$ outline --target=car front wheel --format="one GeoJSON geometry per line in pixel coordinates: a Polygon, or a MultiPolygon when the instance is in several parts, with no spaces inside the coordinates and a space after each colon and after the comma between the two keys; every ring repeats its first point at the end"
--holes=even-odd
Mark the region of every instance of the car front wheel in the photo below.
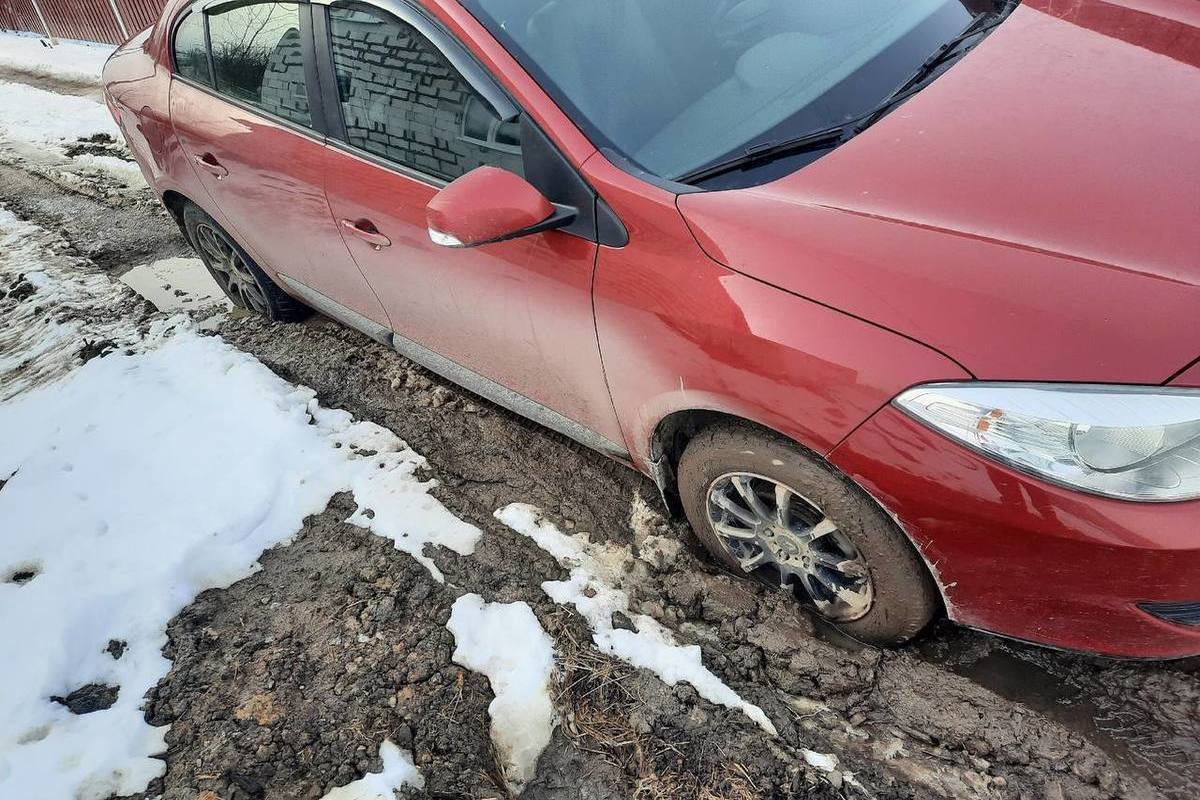
{"type": "Polygon", "coordinates": [[[725,425],[704,429],[687,445],[679,464],[679,486],[685,512],[700,541],[722,564],[735,573],[755,578],[789,592],[824,620],[857,641],[884,646],[900,644],[912,638],[930,622],[940,605],[937,590],[921,558],[899,528],[867,494],[824,462],[797,445],[749,426],[725,425]]]}

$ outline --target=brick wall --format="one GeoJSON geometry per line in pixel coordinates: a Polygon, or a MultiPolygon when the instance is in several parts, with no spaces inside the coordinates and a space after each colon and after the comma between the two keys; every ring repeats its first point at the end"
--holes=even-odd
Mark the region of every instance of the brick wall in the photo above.
{"type": "Polygon", "coordinates": [[[311,125],[310,109],[306,93],[300,34],[298,30],[292,29],[285,34],[269,56],[263,78],[261,89],[261,105],[265,110],[303,125],[311,125]]]}
{"type": "Polygon", "coordinates": [[[481,165],[494,165],[521,174],[521,156],[493,145],[479,144],[463,136],[463,118],[471,89],[437,50],[410,28],[357,12],[338,12],[332,26],[339,83],[347,101],[343,104],[348,138],[356,146],[445,179],[453,179],[481,165]]]}

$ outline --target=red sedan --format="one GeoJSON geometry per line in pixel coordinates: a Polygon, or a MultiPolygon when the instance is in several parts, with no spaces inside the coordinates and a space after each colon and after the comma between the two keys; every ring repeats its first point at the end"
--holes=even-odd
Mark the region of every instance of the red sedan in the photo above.
{"type": "Polygon", "coordinates": [[[1200,125],[1200,5],[1191,0],[947,0],[800,2],[785,0],[379,0],[318,3],[172,0],[157,25],[117,50],[104,71],[106,98],[145,174],[219,283],[236,303],[282,321],[316,310],[367,333],[436,373],[648,474],[726,568],[776,585],[850,636],[880,645],[906,641],[942,612],[957,622],[1023,640],[1120,656],[1166,658],[1200,654],[1200,125]]]}

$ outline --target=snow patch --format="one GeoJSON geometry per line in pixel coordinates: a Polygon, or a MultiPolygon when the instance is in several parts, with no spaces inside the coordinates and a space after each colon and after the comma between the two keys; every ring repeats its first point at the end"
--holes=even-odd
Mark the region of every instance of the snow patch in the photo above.
{"type": "Polygon", "coordinates": [[[634,536],[635,541],[640,543],[643,539],[658,534],[661,516],[648,504],[639,491],[635,489],[632,498],[629,524],[634,536]]]}
{"type": "Polygon", "coordinates": [[[553,642],[526,603],[485,603],[478,594],[466,594],[454,603],[447,627],[455,637],[456,645],[452,661],[488,677],[495,697],[489,707],[492,739],[502,759],[506,780],[514,794],[518,794],[535,774],[539,757],[550,740],[557,719],[548,691],[554,668],[553,642]]]}
{"type": "Polygon", "coordinates": [[[112,45],[60,39],[58,46],[50,47],[43,43],[43,37],[36,34],[7,32],[0,32],[0,65],[34,74],[57,78],[81,84],[99,84],[102,69],[105,62],[115,49],[112,45]]]}
{"type": "Polygon", "coordinates": [[[573,606],[588,622],[593,632],[593,640],[599,650],[634,666],[652,671],[670,686],[683,680],[692,685],[700,695],[711,702],[739,710],[770,734],[775,735],[777,730],[761,709],[745,700],[703,665],[699,645],[677,645],[671,632],[648,615],[631,615],[636,631],[613,627],[612,616],[617,610],[628,616],[628,595],[610,584],[602,575],[613,572],[605,557],[598,558],[590,549],[585,533],[571,538],[562,533],[535,507],[525,504],[512,504],[495,511],[496,518],[517,532],[530,538],[571,572],[568,581],[545,581],[541,587],[556,603],[573,606]]]}
{"type": "Polygon", "coordinates": [[[333,789],[324,796],[321,800],[394,800],[396,790],[408,785],[420,790],[425,786],[423,777],[413,762],[410,754],[402,750],[389,740],[385,740],[380,747],[380,754],[384,767],[380,773],[369,773],[362,778],[345,786],[333,789]]]}
{"type": "Polygon", "coordinates": [[[632,557],[627,548],[612,544],[593,543],[587,533],[565,534],[546,518],[541,509],[525,503],[513,503],[495,512],[494,516],[508,527],[530,538],[542,549],[551,555],[562,567],[581,567],[590,575],[613,586],[619,586],[628,571],[632,557]]]}
{"type": "Polygon", "coordinates": [[[804,749],[802,754],[806,762],[811,766],[826,772],[831,772],[837,769],[839,762],[837,757],[832,754],[826,754],[804,749]]]}
{"type": "Polygon", "coordinates": [[[15,140],[37,145],[59,144],[102,133],[118,139],[120,132],[105,105],[85,97],[58,94],[22,84],[0,81],[0,134],[15,140]]]}
{"type": "Polygon", "coordinates": [[[115,156],[81,153],[72,157],[73,164],[85,170],[102,172],[112,176],[124,183],[126,187],[137,188],[148,186],[141,169],[136,162],[124,160],[115,156]]]}
{"type": "Polygon", "coordinates": [[[455,516],[428,492],[439,484],[436,480],[420,481],[414,475],[427,462],[387,429],[367,423],[354,423],[349,413],[325,411],[326,415],[339,414],[341,431],[334,435],[335,441],[362,452],[379,451],[377,468],[356,475],[351,487],[359,508],[347,521],[393,541],[396,549],[406,553],[425,566],[437,581],[445,583],[444,575],[424,552],[427,543],[444,547],[463,555],[472,555],[481,533],[479,529],[455,516]],[[368,424],[374,431],[373,436],[363,437],[362,430],[368,424]]]}
{"type": "Polygon", "coordinates": [[[425,461],[390,431],[339,411],[320,408],[311,389],[290,385],[254,359],[217,338],[197,334],[184,316],[154,322],[145,338],[119,317],[103,329],[122,340],[122,348],[71,371],[79,336],[72,319],[123,302],[133,295],[102,275],[87,275],[48,248],[51,235],[0,210],[0,275],[20,268],[36,292],[0,314],[0,371],[6,399],[0,406],[0,577],[0,637],[12,653],[0,663],[0,797],[68,797],[91,800],[137,793],[163,772],[164,729],[148,726],[141,708],[144,696],[170,669],[162,654],[167,623],[205,589],[224,587],[253,573],[263,550],[290,540],[307,516],[323,511],[334,493],[350,490],[360,505],[353,522],[392,539],[440,575],[422,551],[425,543],[444,544],[466,555],[480,534],[426,494],[433,482],[414,478],[425,461]],[[118,689],[110,707],[78,715],[52,700],[93,684],[118,689]],[[9,362],[27,358],[42,382],[9,362]],[[109,651],[110,639],[128,643],[122,652],[109,651]],[[40,317],[28,306],[46,304],[40,317]],[[61,312],[62,322],[43,321],[61,312]]]}
{"type": "Polygon", "coordinates": [[[465,525],[424,493],[429,485],[411,477],[422,460],[387,430],[317,406],[312,391],[285,383],[258,362],[220,340],[184,330],[151,352],[96,358],[61,381],[28,392],[0,406],[0,474],[13,474],[0,493],[1,573],[35,561],[41,572],[26,584],[0,583],[0,639],[18,646],[20,657],[6,660],[0,670],[5,689],[0,699],[0,795],[97,798],[135,793],[163,771],[162,762],[149,757],[163,750],[164,729],[146,726],[140,709],[143,696],[170,668],[161,654],[167,622],[205,589],[227,586],[255,571],[260,553],[291,538],[308,515],[321,512],[335,492],[351,490],[360,501],[371,497],[377,515],[363,527],[410,530],[405,550],[448,534],[452,546],[461,546],[465,525]],[[91,683],[121,687],[116,703],[107,710],[76,717],[48,699],[91,683]],[[129,649],[116,661],[105,649],[110,638],[127,641],[129,649]]]}

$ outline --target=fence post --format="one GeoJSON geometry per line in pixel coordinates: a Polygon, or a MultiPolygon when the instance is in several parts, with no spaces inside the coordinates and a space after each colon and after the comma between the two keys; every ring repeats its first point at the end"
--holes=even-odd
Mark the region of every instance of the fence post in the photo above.
{"type": "Polygon", "coordinates": [[[125,24],[117,6],[116,0],[109,0],[110,6],[117,21],[122,34],[123,39],[127,40],[129,38],[129,34],[125,24]]]}
{"type": "Polygon", "coordinates": [[[33,6],[40,22],[48,38],[53,45],[57,45],[58,41],[48,25],[39,5],[38,0],[31,0],[33,6]]]}

